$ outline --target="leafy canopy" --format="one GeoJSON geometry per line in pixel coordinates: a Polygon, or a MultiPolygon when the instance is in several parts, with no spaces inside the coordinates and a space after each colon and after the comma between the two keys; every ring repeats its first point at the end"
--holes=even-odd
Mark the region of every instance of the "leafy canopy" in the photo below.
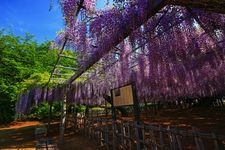
{"type": "MultiPolygon", "coordinates": [[[[50,40],[40,44],[33,40],[34,36],[28,33],[24,37],[18,36],[4,30],[4,29],[0,31],[0,123],[5,123],[13,120],[15,113],[15,104],[18,98],[18,95],[28,89],[39,86],[44,86],[48,81],[49,77],[57,58],[58,50],[48,50],[51,43],[50,40]]],[[[61,64],[67,66],[73,66],[75,61],[75,60],[62,59],[61,64]]],[[[71,55],[72,57],[72,52],[66,51],[66,55],[71,55]]]]}

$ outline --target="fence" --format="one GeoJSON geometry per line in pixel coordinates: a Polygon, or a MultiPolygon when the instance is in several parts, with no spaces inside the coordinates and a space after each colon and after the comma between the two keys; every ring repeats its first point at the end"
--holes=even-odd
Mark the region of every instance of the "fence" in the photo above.
{"type": "Polygon", "coordinates": [[[187,131],[175,128],[152,125],[147,124],[143,123],[138,124],[134,121],[114,120],[107,118],[92,117],[88,118],[80,118],[81,124],[76,126],[82,130],[79,130],[85,134],[88,138],[95,140],[99,144],[99,148],[103,149],[112,150],[117,150],[122,149],[131,150],[135,149],[139,150],[143,149],[144,150],[205,150],[221,150],[225,149],[225,136],[221,135],[217,135],[214,133],[202,133],[195,128],[187,131]]]}

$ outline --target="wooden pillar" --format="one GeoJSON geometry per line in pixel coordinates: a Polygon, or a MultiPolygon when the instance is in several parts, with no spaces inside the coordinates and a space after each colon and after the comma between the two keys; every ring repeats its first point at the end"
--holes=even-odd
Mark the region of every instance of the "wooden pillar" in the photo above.
{"type": "Polygon", "coordinates": [[[112,117],[113,121],[117,120],[116,119],[116,111],[113,100],[113,90],[110,91],[111,95],[110,100],[111,101],[111,105],[112,117]]]}
{"type": "Polygon", "coordinates": [[[63,144],[64,142],[64,135],[65,127],[66,113],[66,108],[67,104],[66,106],[67,98],[67,88],[65,88],[64,95],[63,96],[62,107],[61,111],[62,109],[61,113],[61,117],[60,132],[60,143],[63,144]]]}
{"type": "Polygon", "coordinates": [[[89,106],[87,105],[86,104],[85,113],[85,117],[88,118],[89,118],[90,114],[89,106]]]}
{"type": "Polygon", "coordinates": [[[105,101],[105,115],[108,116],[108,112],[107,101],[105,101]]]}
{"type": "Polygon", "coordinates": [[[138,140],[136,141],[138,141],[137,145],[137,149],[142,149],[144,147],[143,143],[139,142],[143,140],[143,136],[142,129],[137,126],[142,125],[141,124],[140,113],[140,108],[138,99],[137,94],[136,86],[135,83],[132,83],[133,100],[134,104],[133,103],[134,113],[135,120],[137,127],[138,137],[137,136],[138,140]]]}
{"type": "Polygon", "coordinates": [[[134,104],[133,105],[134,111],[135,121],[137,121],[137,123],[140,123],[141,119],[140,121],[140,111],[139,102],[137,96],[136,87],[135,83],[132,83],[132,86],[133,98],[134,103],[133,101],[134,104]]]}
{"type": "Polygon", "coordinates": [[[113,100],[113,90],[110,91],[111,95],[110,99],[112,103],[111,104],[112,118],[112,123],[113,137],[113,143],[112,147],[113,145],[112,149],[115,150],[116,150],[117,147],[116,142],[116,124],[115,126],[116,122],[115,123],[116,119],[116,111],[113,100]]]}
{"type": "Polygon", "coordinates": [[[52,108],[53,102],[51,100],[49,108],[48,122],[47,130],[47,134],[49,137],[49,132],[51,123],[52,115],[52,108]]]}

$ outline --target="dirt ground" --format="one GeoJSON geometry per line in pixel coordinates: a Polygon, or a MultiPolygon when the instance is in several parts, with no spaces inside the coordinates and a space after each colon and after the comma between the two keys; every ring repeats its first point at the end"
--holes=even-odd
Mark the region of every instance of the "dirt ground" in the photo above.
{"type": "MultiPolygon", "coordinates": [[[[7,126],[1,126],[0,129],[0,150],[35,150],[36,141],[35,138],[34,134],[35,128],[40,127],[45,125],[44,123],[36,121],[26,121],[22,122],[14,122],[10,124],[7,126]]],[[[60,149],[65,150],[77,149],[78,150],[90,150],[97,149],[97,146],[93,143],[83,136],[78,135],[80,134],[75,134],[72,132],[67,130],[65,134],[65,143],[62,145],[60,145],[60,149]]],[[[50,134],[51,140],[52,138],[55,143],[58,143],[59,136],[59,123],[54,123],[51,126],[50,134]]]]}
{"type": "MultiPolygon", "coordinates": [[[[197,127],[200,131],[208,133],[213,132],[221,135],[225,135],[225,107],[221,107],[219,108],[204,108],[182,109],[163,109],[156,112],[151,111],[142,114],[141,118],[145,123],[156,124],[156,125],[160,124],[164,126],[175,126],[179,128],[186,129],[191,129],[192,126],[197,127]]],[[[26,121],[22,122],[14,122],[6,126],[0,126],[0,149],[4,149],[11,150],[15,149],[18,150],[30,150],[35,149],[35,145],[36,143],[34,133],[35,128],[46,125],[45,123],[37,121],[26,121]]],[[[78,133],[74,133],[74,132],[70,130],[66,130],[65,137],[65,143],[59,147],[60,149],[65,150],[77,149],[78,150],[93,150],[98,149],[98,146],[92,141],[82,135],[78,133]]],[[[59,138],[59,123],[56,122],[51,125],[50,132],[49,136],[57,143],[59,138]]],[[[130,117],[126,118],[130,120],[130,117]]]]}
{"type": "Polygon", "coordinates": [[[143,120],[147,123],[156,124],[156,125],[160,124],[164,126],[172,126],[183,129],[190,129],[194,127],[198,128],[200,131],[208,133],[213,132],[217,134],[220,134],[225,135],[225,107],[207,108],[202,108],[196,107],[198,108],[184,109],[164,109],[160,110],[155,113],[150,111],[147,115],[145,114],[142,115],[142,120],[143,120]]]}

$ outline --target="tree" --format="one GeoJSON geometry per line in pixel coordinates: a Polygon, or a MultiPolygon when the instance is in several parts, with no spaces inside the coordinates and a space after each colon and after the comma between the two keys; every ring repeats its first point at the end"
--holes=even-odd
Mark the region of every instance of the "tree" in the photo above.
{"type": "MultiPolygon", "coordinates": [[[[6,123],[11,121],[14,119],[15,109],[15,104],[18,98],[18,96],[26,90],[38,86],[44,86],[47,82],[50,76],[53,67],[56,61],[58,53],[58,50],[49,50],[50,43],[51,42],[47,41],[42,44],[39,44],[33,40],[34,36],[28,33],[24,37],[16,36],[11,33],[7,32],[3,30],[0,30],[0,123],[6,123]]],[[[66,66],[74,65],[75,60],[62,60],[62,64],[66,66]]],[[[65,55],[72,55],[72,52],[66,50],[65,55]]]]}

